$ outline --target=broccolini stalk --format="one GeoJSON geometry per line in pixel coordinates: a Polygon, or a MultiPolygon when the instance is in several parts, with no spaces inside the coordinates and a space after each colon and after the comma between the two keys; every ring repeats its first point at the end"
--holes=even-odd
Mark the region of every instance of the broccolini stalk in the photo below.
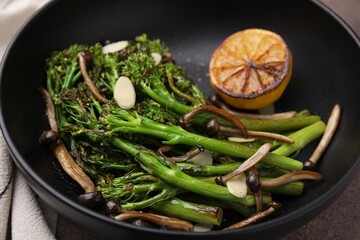
{"type": "Polygon", "coordinates": [[[308,116],[301,116],[290,118],[285,119],[267,120],[246,119],[242,118],[240,119],[247,128],[247,129],[257,131],[280,132],[286,132],[300,129],[321,120],[321,118],[317,115],[310,115],[308,116]]]}
{"type": "MultiPolygon", "coordinates": [[[[243,124],[247,130],[255,131],[259,131],[279,133],[284,133],[300,129],[321,120],[320,116],[316,115],[307,115],[303,116],[299,116],[290,118],[283,119],[265,120],[254,119],[240,118],[239,119],[243,124]]],[[[208,120],[214,115],[208,112],[202,112],[192,119],[191,118],[191,123],[198,126],[205,125],[208,120]]],[[[222,118],[218,118],[220,125],[227,127],[233,127],[232,123],[227,120],[222,118]]]]}
{"type": "MultiPolygon", "coordinates": [[[[303,193],[304,187],[304,182],[300,181],[296,181],[294,182],[288,183],[280,186],[268,188],[262,188],[263,191],[267,191],[273,193],[283,194],[288,195],[299,196],[303,193]]],[[[268,180],[271,178],[266,178],[262,177],[259,179],[264,180],[268,180]]]]}
{"type": "MultiPolygon", "coordinates": [[[[171,70],[166,70],[169,66],[173,65],[173,69],[176,66],[171,63],[165,64],[159,66],[155,66],[154,61],[147,53],[138,52],[130,55],[127,59],[123,61],[122,75],[128,77],[132,82],[134,86],[138,91],[146,95],[167,108],[172,110],[177,113],[182,114],[190,111],[194,108],[185,104],[177,99],[166,87],[165,82],[167,77],[166,72],[171,70]]],[[[201,102],[202,98],[198,100],[201,102]]]]}
{"type": "MultiPolygon", "coordinates": [[[[199,165],[187,162],[177,163],[177,165],[181,170],[189,175],[194,176],[206,177],[207,176],[216,176],[225,175],[233,171],[239,167],[243,162],[241,161],[230,163],[225,164],[203,165],[199,165]]],[[[277,177],[284,174],[288,173],[288,171],[277,167],[274,167],[270,165],[264,164],[260,162],[255,166],[259,172],[260,176],[269,177],[277,177]]]]}
{"type": "MultiPolygon", "coordinates": [[[[304,187],[304,183],[302,181],[298,180],[293,182],[286,183],[282,185],[270,187],[263,188],[261,189],[263,192],[267,192],[276,193],[284,195],[289,195],[298,196],[302,194],[303,192],[304,187]]],[[[204,182],[213,183],[215,182],[214,177],[201,177],[200,180],[204,182]]],[[[260,180],[270,180],[274,178],[268,177],[264,177],[260,176],[260,180]]],[[[262,197],[265,198],[264,202],[268,202],[269,201],[268,196],[267,197],[266,195],[262,197]]],[[[228,206],[231,207],[231,205],[228,206]]]]}
{"type": "MultiPolygon", "coordinates": [[[[216,206],[221,208],[222,209],[231,209],[237,212],[246,217],[248,217],[255,213],[254,208],[254,206],[250,207],[243,205],[231,202],[230,201],[226,202],[212,198],[207,197],[202,195],[200,195],[190,192],[184,192],[186,193],[182,193],[179,197],[183,200],[189,201],[193,203],[196,203],[204,205],[216,206]]],[[[270,199],[266,199],[266,201],[270,201],[270,199]]]]}
{"type": "Polygon", "coordinates": [[[75,147],[80,155],[79,157],[86,163],[95,166],[98,171],[97,173],[99,176],[99,172],[107,170],[120,170],[126,172],[130,172],[139,167],[132,158],[124,153],[112,148],[104,144],[102,146],[96,142],[84,141],[76,141],[76,145],[75,147]]]}
{"type": "Polygon", "coordinates": [[[133,172],[110,180],[102,179],[99,183],[97,189],[102,192],[103,196],[108,199],[117,200],[122,208],[129,210],[140,210],[148,207],[167,216],[177,217],[186,220],[204,223],[220,225],[222,221],[223,212],[221,208],[207,205],[193,203],[175,198],[174,196],[183,191],[166,183],[165,183],[159,179],[143,172],[133,172]]]}
{"type": "Polygon", "coordinates": [[[99,55],[101,52],[101,45],[97,44],[93,46],[88,46],[75,44],[64,50],[52,52],[51,56],[46,60],[47,78],[47,88],[56,105],[57,103],[57,94],[60,94],[62,90],[74,87],[78,83],[81,78],[81,73],[77,56],[79,52],[84,51],[88,51],[94,55],[99,55]]]}
{"type": "Polygon", "coordinates": [[[162,180],[167,183],[180,188],[206,196],[227,202],[231,202],[248,206],[251,206],[255,204],[255,200],[253,195],[248,195],[244,198],[238,198],[229,193],[226,187],[204,182],[198,179],[192,177],[182,172],[175,164],[167,163],[153,152],[140,146],[137,146],[126,140],[118,137],[110,137],[109,142],[118,148],[128,153],[138,160],[143,168],[152,175],[158,176],[162,180]]]}
{"type": "Polygon", "coordinates": [[[314,123],[295,132],[289,135],[289,137],[295,140],[295,144],[283,144],[275,150],[272,152],[284,156],[288,156],[302,149],[308,144],[315,139],[320,137],[324,132],[326,127],[325,123],[322,121],[318,121],[314,123]]]}
{"type": "Polygon", "coordinates": [[[242,163],[240,160],[236,162],[226,164],[208,165],[199,165],[187,162],[177,163],[177,166],[184,172],[192,176],[216,176],[228,174],[228,173],[233,171],[239,167],[242,163]]]}
{"type": "MultiPolygon", "coordinates": [[[[240,144],[230,142],[212,138],[210,138],[200,135],[188,132],[180,127],[178,126],[160,124],[149,119],[127,110],[124,110],[112,105],[107,105],[108,108],[104,111],[100,121],[105,125],[105,129],[114,133],[122,134],[126,133],[150,135],[164,140],[163,143],[171,145],[182,144],[193,146],[201,145],[206,149],[236,157],[245,158],[245,159],[251,157],[256,151],[256,149],[250,148],[240,144]]],[[[296,160],[283,156],[272,153],[269,153],[263,160],[263,162],[289,170],[298,170],[302,169],[303,165],[302,163],[296,160]]]]}
{"type": "Polygon", "coordinates": [[[161,201],[172,198],[178,193],[179,189],[168,184],[162,181],[158,178],[142,172],[132,172],[121,177],[118,177],[110,180],[102,179],[98,184],[97,189],[102,192],[103,196],[107,199],[114,199],[118,200],[122,208],[129,210],[134,210],[143,209],[161,201]]]}
{"type": "Polygon", "coordinates": [[[216,207],[200,204],[196,204],[176,198],[173,199],[159,202],[151,206],[151,209],[155,210],[160,213],[164,215],[178,218],[188,220],[195,222],[204,223],[215,225],[220,225],[222,221],[223,213],[222,208],[216,207]]]}

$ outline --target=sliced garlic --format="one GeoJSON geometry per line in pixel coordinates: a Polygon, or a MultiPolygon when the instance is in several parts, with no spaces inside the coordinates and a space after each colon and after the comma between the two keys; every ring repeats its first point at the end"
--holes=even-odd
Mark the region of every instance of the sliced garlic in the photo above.
{"type": "Polygon", "coordinates": [[[255,138],[250,138],[234,137],[228,137],[228,139],[229,141],[242,143],[251,142],[255,141],[255,138]]]}
{"type": "Polygon", "coordinates": [[[211,231],[211,230],[213,227],[213,225],[204,223],[196,223],[194,226],[194,227],[193,231],[196,232],[206,232],[211,231]]]}
{"type": "Polygon", "coordinates": [[[233,195],[240,198],[244,198],[247,194],[246,175],[243,173],[240,174],[226,181],[225,183],[229,192],[233,195]]]}
{"type": "Polygon", "coordinates": [[[212,155],[210,151],[208,150],[203,150],[205,151],[201,152],[195,156],[186,161],[189,162],[200,165],[212,165],[213,161],[212,155]]]}
{"type": "Polygon", "coordinates": [[[136,100],[136,95],[134,87],[130,79],[122,76],[117,81],[115,85],[114,92],[114,98],[117,103],[120,107],[124,109],[128,109],[132,108],[135,104],[136,100]]]}
{"type": "Polygon", "coordinates": [[[161,60],[162,60],[162,56],[158,53],[157,52],[153,52],[152,54],[151,52],[151,55],[155,62],[155,66],[159,64],[160,64],[161,60]]]}
{"type": "Polygon", "coordinates": [[[102,51],[103,54],[112,53],[120,51],[124,49],[128,46],[128,41],[124,40],[125,41],[120,41],[108,44],[108,45],[103,46],[102,51]]]}

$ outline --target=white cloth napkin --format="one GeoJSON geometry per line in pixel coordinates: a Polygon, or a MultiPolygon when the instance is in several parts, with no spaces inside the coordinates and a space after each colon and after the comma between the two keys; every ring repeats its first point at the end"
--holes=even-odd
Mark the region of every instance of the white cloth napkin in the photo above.
{"type": "MultiPolygon", "coordinates": [[[[55,239],[56,227],[58,215],[54,210],[47,205],[35,194],[19,171],[15,167],[10,156],[5,142],[2,133],[0,133],[0,240],[10,239],[17,240],[32,239],[40,240],[44,239],[48,240],[55,239]]],[[[1,59],[10,41],[16,32],[27,19],[48,0],[0,0],[0,59],[1,59]]]]}

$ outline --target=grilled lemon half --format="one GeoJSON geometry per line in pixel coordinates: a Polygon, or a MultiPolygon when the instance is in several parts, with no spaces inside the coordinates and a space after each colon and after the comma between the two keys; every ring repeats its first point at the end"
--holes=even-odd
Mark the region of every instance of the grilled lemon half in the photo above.
{"type": "Polygon", "coordinates": [[[235,33],[226,38],[215,51],[212,56],[209,67],[210,82],[215,91],[225,102],[234,107],[244,109],[254,110],[262,108],[273,103],[280,98],[287,86],[291,78],[292,72],[292,55],[285,41],[277,33],[262,29],[247,29],[235,33]]]}

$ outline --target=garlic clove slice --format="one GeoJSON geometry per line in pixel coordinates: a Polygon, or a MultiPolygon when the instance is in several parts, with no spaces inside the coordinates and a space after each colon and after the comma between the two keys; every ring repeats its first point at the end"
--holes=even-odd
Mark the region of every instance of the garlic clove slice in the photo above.
{"type": "Polygon", "coordinates": [[[162,56],[158,53],[157,52],[153,52],[152,54],[151,52],[151,55],[155,62],[155,66],[159,64],[160,64],[161,60],[162,60],[162,56]]]}
{"type": "Polygon", "coordinates": [[[125,41],[120,41],[108,44],[108,45],[103,46],[102,51],[103,54],[112,53],[120,51],[124,49],[128,46],[128,41],[124,40],[125,41]]]}
{"type": "Polygon", "coordinates": [[[226,181],[225,183],[228,190],[231,194],[237,197],[242,198],[246,197],[247,193],[246,176],[244,173],[242,173],[226,181]]]}
{"type": "Polygon", "coordinates": [[[228,137],[228,140],[234,142],[243,143],[252,142],[256,140],[255,138],[250,138],[234,137],[228,137]]]}
{"type": "Polygon", "coordinates": [[[200,165],[211,165],[213,164],[213,160],[211,152],[208,150],[203,150],[205,151],[201,152],[195,156],[188,160],[186,161],[189,162],[200,165]]]}
{"type": "Polygon", "coordinates": [[[210,230],[214,227],[213,226],[212,224],[200,223],[196,223],[194,226],[194,230],[192,231],[197,232],[207,232],[212,231],[210,230]]]}
{"type": "Polygon", "coordinates": [[[136,100],[136,95],[134,87],[130,79],[126,77],[121,76],[117,81],[115,85],[114,92],[114,98],[119,107],[123,108],[124,109],[128,109],[132,108],[135,104],[136,100]]]}

